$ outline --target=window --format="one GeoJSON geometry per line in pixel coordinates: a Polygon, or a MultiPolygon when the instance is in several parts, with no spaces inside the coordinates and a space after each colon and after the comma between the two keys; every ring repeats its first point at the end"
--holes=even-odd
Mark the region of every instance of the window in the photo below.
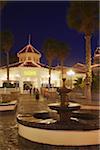
{"type": "Polygon", "coordinates": [[[28,60],[31,60],[31,57],[28,57],[28,60]]]}

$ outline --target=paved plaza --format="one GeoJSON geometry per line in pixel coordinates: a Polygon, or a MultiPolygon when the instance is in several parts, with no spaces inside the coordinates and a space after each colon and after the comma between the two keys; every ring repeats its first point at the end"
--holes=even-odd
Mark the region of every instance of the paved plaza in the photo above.
{"type": "Polygon", "coordinates": [[[56,99],[51,99],[47,100],[47,99],[40,96],[40,99],[37,101],[33,95],[30,96],[29,94],[24,94],[19,96],[19,100],[18,105],[15,112],[6,112],[0,113],[0,150],[95,150],[99,150],[99,148],[98,146],[82,147],[63,147],[51,146],[39,144],[28,142],[27,141],[22,139],[22,138],[18,136],[18,127],[16,119],[17,114],[20,113],[31,113],[31,115],[34,111],[43,110],[48,110],[48,106],[47,108],[48,103],[58,102],[60,100],[56,99]]]}

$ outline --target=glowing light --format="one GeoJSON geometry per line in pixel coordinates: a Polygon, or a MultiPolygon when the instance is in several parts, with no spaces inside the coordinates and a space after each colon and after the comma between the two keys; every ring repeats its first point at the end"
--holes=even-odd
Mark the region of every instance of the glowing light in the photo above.
{"type": "Polygon", "coordinates": [[[26,76],[36,76],[36,71],[28,70],[26,71],[25,71],[22,73],[26,76]]]}
{"type": "Polygon", "coordinates": [[[26,81],[30,81],[30,78],[27,78],[26,81]]]}
{"type": "Polygon", "coordinates": [[[11,83],[12,84],[14,84],[13,80],[11,83]]]}
{"type": "Polygon", "coordinates": [[[76,73],[72,70],[69,70],[67,73],[68,76],[74,76],[75,74],[76,73]]]}

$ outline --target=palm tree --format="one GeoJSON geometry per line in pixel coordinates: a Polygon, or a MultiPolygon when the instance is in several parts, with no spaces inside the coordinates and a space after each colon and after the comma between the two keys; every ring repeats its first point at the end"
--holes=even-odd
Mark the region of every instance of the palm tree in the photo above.
{"type": "Polygon", "coordinates": [[[69,13],[67,17],[67,20],[69,27],[74,28],[79,32],[81,32],[85,34],[86,46],[86,59],[87,75],[87,89],[88,93],[87,95],[87,99],[91,100],[91,84],[92,80],[91,65],[91,37],[92,33],[94,33],[98,28],[99,30],[99,1],[90,1],[92,2],[86,1],[82,1],[78,2],[78,1],[76,2],[72,2],[70,6],[69,13]]]}
{"type": "Polygon", "coordinates": [[[81,91],[83,94],[84,85],[85,87],[84,81],[82,77],[79,77],[73,81],[75,81],[74,85],[74,89],[75,87],[76,91],[81,91]]]}
{"type": "MultiPolygon", "coordinates": [[[[8,1],[0,1],[0,14],[1,16],[1,12],[5,6],[7,2],[8,1]]],[[[0,50],[0,67],[2,63],[1,60],[1,48],[0,50]]]]}
{"type": "Polygon", "coordinates": [[[99,75],[94,75],[96,74],[92,73],[93,80],[92,81],[92,91],[94,92],[98,92],[99,94],[99,89],[100,85],[99,84],[99,79],[100,81],[99,75]]]}
{"type": "Polygon", "coordinates": [[[64,62],[66,58],[67,54],[68,56],[69,49],[68,45],[66,43],[62,42],[58,42],[57,47],[58,47],[57,58],[59,59],[61,67],[62,79],[64,78],[63,75],[64,70],[63,72],[63,70],[64,62]]]}
{"type": "Polygon", "coordinates": [[[75,81],[74,85],[77,89],[77,87],[80,88],[83,81],[82,77],[78,77],[78,78],[73,81],[75,81]]]}
{"type": "Polygon", "coordinates": [[[9,56],[10,58],[9,63],[14,63],[18,62],[19,59],[18,58],[15,53],[10,53],[9,56]]]}
{"type": "Polygon", "coordinates": [[[47,39],[44,43],[43,47],[43,51],[46,57],[49,67],[49,88],[51,84],[51,69],[52,63],[55,58],[56,53],[56,49],[57,45],[56,44],[56,40],[52,39],[47,39]]]}
{"type": "Polygon", "coordinates": [[[6,5],[7,1],[0,1],[0,9],[1,11],[4,7],[6,5]]]}
{"type": "Polygon", "coordinates": [[[7,31],[4,31],[0,33],[0,40],[1,50],[5,52],[7,57],[7,82],[9,85],[9,51],[11,50],[13,43],[13,36],[11,32],[7,31]]]}

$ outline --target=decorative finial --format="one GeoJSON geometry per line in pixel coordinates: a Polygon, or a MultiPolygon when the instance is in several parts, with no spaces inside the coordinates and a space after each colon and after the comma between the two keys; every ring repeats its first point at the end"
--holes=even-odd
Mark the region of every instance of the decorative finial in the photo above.
{"type": "Polygon", "coordinates": [[[29,34],[28,44],[30,44],[31,39],[31,35],[29,34]]]}

